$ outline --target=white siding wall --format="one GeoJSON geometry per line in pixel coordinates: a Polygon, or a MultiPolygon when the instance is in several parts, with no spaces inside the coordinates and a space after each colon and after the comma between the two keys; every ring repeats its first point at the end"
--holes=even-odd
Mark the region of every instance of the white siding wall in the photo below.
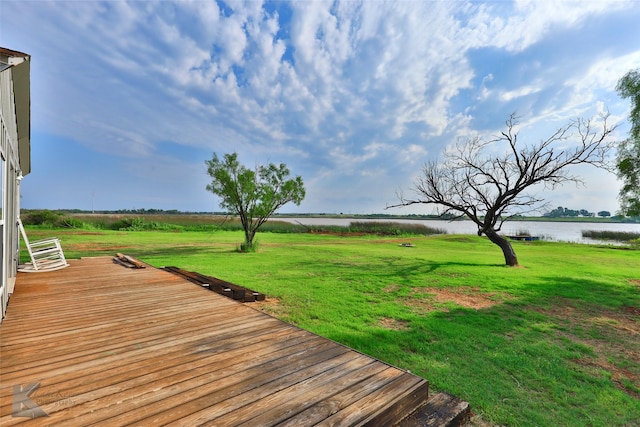
{"type": "Polygon", "coordinates": [[[19,211],[19,182],[17,178],[20,173],[20,169],[17,124],[15,101],[12,73],[13,67],[0,71],[0,159],[2,163],[0,170],[0,179],[2,188],[0,226],[1,224],[0,267],[0,291],[1,317],[4,317],[10,294],[13,290],[17,268],[19,246],[17,224],[17,218],[19,211]]]}

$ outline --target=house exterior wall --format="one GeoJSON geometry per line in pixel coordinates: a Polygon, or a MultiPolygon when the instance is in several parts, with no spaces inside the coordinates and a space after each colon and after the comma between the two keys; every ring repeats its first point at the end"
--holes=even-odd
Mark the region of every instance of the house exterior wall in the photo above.
{"type": "Polygon", "coordinates": [[[20,52],[0,48],[0,195],[0,290],[1,318],[4,318],[10,295],[13,291],[19,258],[19,233],[17,221],[20,210],[20,181],[30,170],[30,56],[20,52]]]}

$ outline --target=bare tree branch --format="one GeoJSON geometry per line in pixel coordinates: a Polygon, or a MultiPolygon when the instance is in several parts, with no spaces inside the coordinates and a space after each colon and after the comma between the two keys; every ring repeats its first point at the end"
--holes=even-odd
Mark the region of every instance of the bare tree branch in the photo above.
{"type": "Polygon", "coordinates": [[[610,170],[609,155],[614,145],[611,137],[615,127],[608,124],[608,114],[602,115],[598,121],[581,119],[575,119],[555,131],[552,135],[536,144],[522,144],[519,140],[517,128],[519,119],[512,113],[505,123],[506,129],[492,139],[486,141],[478,137],[472,138],[463,143],[457,143],[453,150],[444,153],[442,162],[429,162],[424,165],[422,176],[418,178],[413,189],[416,198],[405,198],[403,193],[398,194],[400,203],[386,208],[423,204],[435,206],[441,215],[448,214],[471,219],[478,227],[478,235],[485,234],[503,249],[507,265],[517,265],[517,259],[509,242],[497,234],[505,220],[522,213],[531,212],[543,206],[544,200],[527,193],[533,186],[540,184],[552,189],[567,182],[584,183],[580,177],[570,174],[569,167],[584,164],[610,170]]]}

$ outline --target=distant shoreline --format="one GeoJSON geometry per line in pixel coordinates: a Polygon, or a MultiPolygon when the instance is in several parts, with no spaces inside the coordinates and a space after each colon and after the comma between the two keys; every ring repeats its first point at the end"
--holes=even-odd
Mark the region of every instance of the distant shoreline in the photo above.
{"type": "MultiPolygon", "coordinates": [[[[347,219],[408,220],[426,220],[463,221],[468,218],[453,219],[432,215],[409,214],[405,215],[397,214],[369,214],[303,213],[276,213],[270,217],[274,219],[283,218],[324,218],[347,219]]],[[[129,217],[152,215],[206,216],[228,216],[226,212],[183,212],[176,210],[146,209],[89,211],[77,209],[60,209],[50,211],[74,215],[113,215],[129,217]]],[[[618,216],[604,217],[556,217],[534,216],[517,216],[507,220],[512,222],[524,221],[587,223],[609,223],[636,224],[640,223],[640,217],[622,217],[618,216]]],[[[44,211],[48,209],[22,209],[23,213],[39,211],[44,211]]]]}
{"type": "MultiPolygon", "coordinates": [[[[275,219],[280,218],[326,218],[349,219],[387,219],[392,220],[396,219],[401,220],[426,220],[465,221],[469,218],[452,219],[444,218],[434,215],[396,215],[374,214],[321,214],[313,213],[309,214],[291,213],[276,213],[271,217],[275,219]]],[[[623,218],[619,217],[549,217],[519,216],[508,219],[508,221],[530,221],[553,222],[598,223],[640,223],[640,218],[636,217],[623,218]]]]}

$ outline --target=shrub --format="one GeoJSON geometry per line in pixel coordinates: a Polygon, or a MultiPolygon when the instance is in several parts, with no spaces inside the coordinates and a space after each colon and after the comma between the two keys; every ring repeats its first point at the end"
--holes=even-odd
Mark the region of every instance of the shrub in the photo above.
{"type": "Polygon", "coordinates": [[[139,217],[133,218],[124,218],[117,221],[110,225],[110,228],[114,230],[127,231],[142,231],[144,228],[144,223],[145,223],[144,219],[139,217]]]}
{"type": "Polygon", "coordinates": [[[31,211],[22,217],[22,222],[26,225],[40,225],[47,224],[53,226],[58,220],[61,214],[48,210],[39,210],[37,211],[31,211]]]}
{"type": "Polygon", "coordinates": [[[640,233],[634,232],[619,231],[595,230],[583,230],[581,233],[582,237],[603,240],[612,240],[616,241],[633,243],[634,240],[640,239],[640,233]]]}
{"type": "Polygon", "coordinates": [[[519,229],[517,230],[516,231],[515,236],[531,236],[531,234],[529,230],[527,229],[519,229]]]}
{"type": "Polygon", "coordinates": [[[349,231],[354,232],[359,232],[383,235],[407,235],[405,234],[422,235],[446,234],[445,230],[429,227],[423,224],[410,223],[366,221],[368,222],[351,222],[349,226],[349,231]]]}
{"type": "Polygon", "coordinates": [[[133,218],[123,218],[111,224],[109,228],[113,230],[126,231],[181,231],[185,229],[185,227],[178,225],[154,221],[146,222],[144,218],[140,217],[133,218]]]}
{"type": "Polygon", "coordinates": [[[78,219],[66,217],[61,217],[56,221],[54,225],[55,227],[64,228],[83,229],[88,227],[89,225],[78,219]]]}
{"type": "Polygon", "coordinates": [[[185,227],[179,225],[159,222],[155,221],[150,221],[152,222],[144,223],[142,227],[145,230],[151,230],[172,231],[183,231],[185,227]]]}

